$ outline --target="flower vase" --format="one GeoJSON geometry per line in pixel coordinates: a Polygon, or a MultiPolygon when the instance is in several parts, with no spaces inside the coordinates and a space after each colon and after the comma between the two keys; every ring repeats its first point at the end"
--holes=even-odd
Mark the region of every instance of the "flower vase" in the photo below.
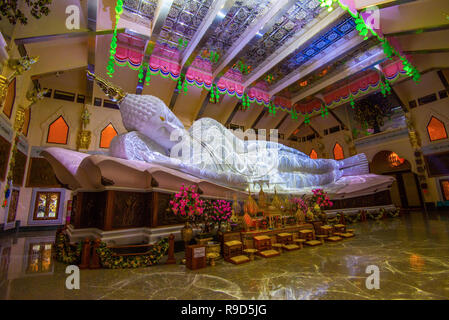
{"type": "Polygon", "coordinates": [[[184,226],[181,230],[181,235],[186,247],[190,242],[193,236],[193,230],[189,222],[187,221],[186,221],[184,226]]]}

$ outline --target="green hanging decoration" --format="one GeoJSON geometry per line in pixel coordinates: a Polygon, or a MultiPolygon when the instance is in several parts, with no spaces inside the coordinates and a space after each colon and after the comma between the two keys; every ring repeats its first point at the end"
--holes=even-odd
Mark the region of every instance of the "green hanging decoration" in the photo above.
{"type": "Polygon", "coordinates": [[[276,115],[276,107],[271,101],[268,106],[269,110],[269,114],[276,115]]]}
{"type": "Polygon", "coordinates": [[[391,45],[386,38],[381,37],[370,27],[372,26],[367,25],[363,18],[359,12],[353,13],[349,7],[344,4],[339,0],[319,0],[321,3],[321,7],[327,7],[328,11],[332,11],[333,5],[336,1],[342,9],[347,11],[353,18],[356,24],[356,29],[359,33],[365,40],[367,39],[370,31],[382,44],[385,55],[392,61],[394,55],[401,59],[405,71],[408,76],[412,77],[413,81],[419,82],[421,76],[418,70],[409,62],[407,58],[395,50],[391,45]]]}
{"type": "Polygon", "coordinates": [[[353,110],[355,107],[355,103],[353,98],[351,94],[350,97],[350,104],[353,110]]]}
{"type": "Polygon", "coordinates": [[[323,105],[321,110],[321,114],[322,118],[323,118],[328,115],[328,110],[327,106],[323,105]]]}
{"type": "Polygon", "coordinates": [[[332,5],[335,0],[319,0],[321,3],[320,7],[327,7],[327,9],[329,12],[333,10],[333,9],[332,5]]]}
{"type": "Polygon", "coordinates": [[[237,63],[237,67],[243,75],[247,75],[250,71],[251,67],[246,64],[242,61],[241,60],[237,63]]]}
{"type": "Polygon", "coordinates": [[[242,97],[242,101],[241,106],[242,104],[242,110],[246,110],[249,109],[251,101],[250,100],[247,94],[245,92],[242,97]]]}
{"type": "Polygon", "coordinates": [[[297,120],[298,118],[298,114],[296,110],[295,106],[292,107],[291,116],[293,120],[297,120]]]}
{"type": "Polygon", "coordinates": [[[150,74],[150,70],[149,66],[147,66],[147,70],[145,80],[145,85],[149,85],[151,78],[150,74]]]}
{"type": "Polygon", "coordinates": [[[188,83],[186,79],[184,81],[184,86],[183,91],[184,89],[184,94],[187,95],[188,87],[188,83]]]}
{"type": "Polygon", "coordinates": [[[114,71],[115,61],[114,57],[116,53],[117,45],[117,29],[121,14],[123,13],[123,0],[117,0],[115,9],[116,17],[116,21],[110,47],[110,56],[108,62],[107,68],[107,73],[109,77],[113,77],[114,71]]]}
{"type": "Polygon", "coordinates": [[[212,103],[219,103],[219,94],[220,94],[216,85],[217,84],[213,84],[211,90],[211,92],[209,102],[212,103]]]}
{"type": "Polygon", "coordinates": [[[307,125],[311,124],[310,123],[310,115],[308,114],[305,115],[304,123],[307,125]]]}
{"type": "Polygon", "coordinates": [[[380,90],[383,96],[386,97],[387,94],[391,94],[391,87],[388,80],[386,79],[385,78],[385,83],[382,81],[380,81],[380,90]]]}
{"type": "Polygon", "coordinates": [[[182,89],[182,82],[181,78],[183,77],[179,76],[178,81],[177,88],[179,93],[182,89]]]}
{"type": "Polygon", "coordinates": [[[186,48],[188,44],[188,41],[182,38],[179,38],[178,41],[178,50],[182,50],[186,48]]]}
{"type": "Polygon", "coordinates": [[[210,51],[209,58],[210,62],[213,63],[217,63],[220,56],[217,52],[213,51],[210,51]]]}

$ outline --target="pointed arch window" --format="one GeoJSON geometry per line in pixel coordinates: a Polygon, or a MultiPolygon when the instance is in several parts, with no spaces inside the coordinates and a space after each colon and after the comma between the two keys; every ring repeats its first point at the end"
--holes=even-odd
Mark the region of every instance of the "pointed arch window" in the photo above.
{"type": "Polygon", "coordinates": [[[333,149],[334,159],[336,160],[340,160],[344,159],[344,152],[342,146],[337,142],[334,147],[333,149]]]}
{"type": "Polygon", "coordinates": [[[317,153],[314,149],[312,149],[309,155],[310,158],[312,159],[316,159],[318,158],[317,153]]]}
{"type": "Polygon", "coordinates": [[[118,135],[117,131],[116,130],[110,122],[101,132],[100,143],[100,148],[109,148],[111,142],[114,137],[118,135]]]}
{"type": "Polygon", "coordinates": [[[429,137],[430,141],[434,141],[438,140],[447,139],[447,132],[444,123],[438,119],[432,116],[427,126],[427,130],[429,137]]]}
{"type": "Polygon", "coordinates": [[[63,144],[67,144],[68,140],[69,127],[65,120],[63,116],[59,116],[56,120],[49,125],[47,140],[47,143],[63,144]]]}

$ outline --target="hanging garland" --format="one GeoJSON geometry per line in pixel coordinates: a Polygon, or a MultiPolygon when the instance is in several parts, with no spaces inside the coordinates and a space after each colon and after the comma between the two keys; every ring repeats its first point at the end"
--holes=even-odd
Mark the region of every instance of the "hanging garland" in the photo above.
{"type": "Polygon", "coordinates": [[[328,110],[327,106],[323,105],[321,110],[321,114],[322,118],[323,118],[328,115],[328,110]]]}
{"type": "Polygon", "coordinates": [[[386,97],[387,94],[391,94],[391,90],[392,90],[388,80],[386,79],[385,78],[385,83],[382,81],[380,81],[380,90],[383,96],[386,97]]]}
{"type": "Polygon", "coordinates": [[[247,93],[244,93],[242,97],[242,110],[246,110],[249,109],[251,101],[250,101],[248,96],[247,93]]]}
{"type": "Polygon", "coordinates": [[[4,192],[4,199],[2,205],[3,209],[7,206],[9,197],[10,197],[11,193],[11,188],[13,184],[14,169],[15,165],[15,161],[18,149],[17,146],[19,142],[20,134],[19,132],[16,132],[13,145],[10,162],[9,163],[9,168],[6,181],[7,181],[4,192]]]}
{"type": "Polygon", "coordinates": [[[186,79],[184,74],[182,74],[178,79],[178,86],[177,84],[178,93],[181,93],[179,92],[184,91],[185,96],[186,95],[188,90],[188,83],[186,79]],[[184,77],[184,82],[182,82],[182,80],[184,77]]]}
{"type": "Polygon", "coordinates": [[[311,115],[307,114],[305,116],[304,122],[306,125],[310,124],[310,116],[311,115]]]}
{"type": "Polygon", "coordinates": [[[327,7],[329,12],[333,10],[332,6],[336,1],[342,9],[345,10],[353,17],[356,24],[356,28],[361,36],[363,36],[365,40],[368,38],[368,32],[370,31],[382,44],[385,55],[391,60],[392,60],[393,55],[399,57],[403,64],[403,68],[408,76],[412,77],[413,81],[418,82],[421,76],[418,70],[410,63],[406,57],[401,54],[395,49],[391,45],[386,38],[381,37],[368,25],[366,23],[363,18],[359,12],[353,13],[350,8],[341,2],[341,0],[319,0],[321,3],[321,7],[327,7]]]}
{"type": "Polygon", "coordinates": [[[352,94],[350,94],[350,104],[352,109],[355,109],[355,104],[354,100],[352,96],[352,94]]]}
{"type": "Polygon", "coordinates": [[[276,115],[276,107],[271,101],[270,104],[268,106],[269,110],[269,114],[276,115]]]}
{"type": "Polygon", "coordinates": [[[292,107],[291,116],[293,120],[297,120],[298,118],[298,114],[296,110],[296,107],[294,106],[292,107]]]}
{"type": "Polygon", "coordinates": [[[209,102],[211,103],[215,103],[215,104],[219,103],[220,96],[218,95],[220,94],[216,84],[213,84],[211,88],[211,92],[209,102]]]}
{"type": "Polygon", "coordinates": [[[83,243],[79,242],[75,244],[75,249],[70,245],[70,241],[68,235],[63,232],[57,232],[55,240],[55,252],[56,260],[63,263],[68,264],[75,264],[75,265],[79,264],[81,259],[82,244],[83,243]]]}
{"type": "Polygon", "coordinates": [[[118,25],[120,18],[120,17],[123,12],[123,0],[117,0],[116,7],[115,6],[116,17],[116,21],[110,47],[110,55],[107,67],[107,74],[112,78],[115,71],[114,69],[115,61],[114,55],[115,57],[117,46],[117,33],[118,25]]]}

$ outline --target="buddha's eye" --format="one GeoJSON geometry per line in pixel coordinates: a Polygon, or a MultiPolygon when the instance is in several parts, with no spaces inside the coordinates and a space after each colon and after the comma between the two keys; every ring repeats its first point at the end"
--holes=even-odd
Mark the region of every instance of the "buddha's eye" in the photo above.
{"type": "Polygon", "coordinates": [[[160,117],[161,121],[164,122],[165,120],[165,118],[161,116],[160,117]]]}

